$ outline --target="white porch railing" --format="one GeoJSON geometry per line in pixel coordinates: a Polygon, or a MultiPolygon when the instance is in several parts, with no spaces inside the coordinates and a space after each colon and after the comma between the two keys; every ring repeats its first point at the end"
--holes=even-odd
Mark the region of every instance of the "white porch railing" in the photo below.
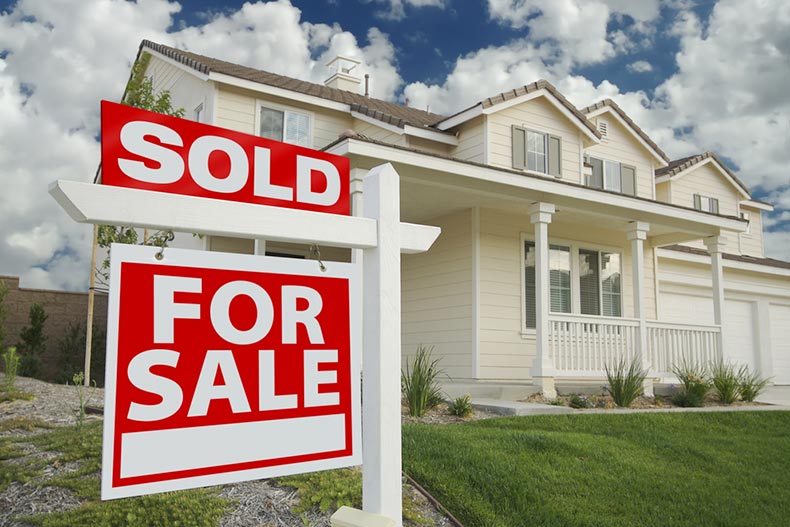
{"type": "MultiPolygon", "coordinates": [[[[605,366],[612,366],[623,357],[629,362],[634,356],[639,338],[639,323],[638,319],[578,315],[552,314],[549,318],[549,355],[559,376],[576,377],[605,377],[605,366]]],[[[701,364],[706,364],[721,357],[719,346],[720,326],[676,324],[648,320],[647,325],[647,340],[646,359],[650,367],[649,376],[654,377],[669,377],[673,366],[685,360],[701,364]]]]}
{"type": "Polygon", "coordinates": [[[615,318],[581,315],[560,315],[552,314],[549,318],[549,351],[555,368],[560,375],[575,376],[605,376],[605,366],[613,364],[623,356],[629,361],[633,356],[638,336],[639,321],[635,319],[615,318]]]}
{"type": "Polygon", "coordinates": [[[673,367],[679,365],[684,361],[696,364],[705,365],[721,359],[722,355],[719,347],[721,327],[717,326],[697,325],[669,323],[650,320],[647,324],[647,357],[651,367],[651,371],[662,377],[671,377],[673,367]]]}

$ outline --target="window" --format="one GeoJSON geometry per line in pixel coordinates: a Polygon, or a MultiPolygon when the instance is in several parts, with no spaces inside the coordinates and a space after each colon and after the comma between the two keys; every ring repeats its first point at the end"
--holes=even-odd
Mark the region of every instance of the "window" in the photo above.
{"type": "Polygon", "coordinates": [[[635,168],[618,162],[590,157],[588,156],[587,161],[592,167],[592,174],[587,178],[586,185],[595,188],[603,189],[630,195],[636,195],[635,186],[636,182],[635,177],[635,168]]]}
{"type": "Polygon", "coordinates": [[[310,116],[307,114],[284,109],[277,109],[264,106],[260,106],[260,122],[259,133],[261,137],[303,146],[310,146],[310,116]]]}
{"type": "Polygon", "coordinates": [[[522,170],[526,170],[561,177],[561,139],[556,136],[519,127],[513,125],[512,130],[513,160],[513,167],[522,170]]]}
{"type": "MultiPolygon", "coordinates": [[[[559,245],[551,244],[549,251],[550,311],[554,313],[570,313],[575,312],[580,314],[613,317],[622,317],[621,254],[614,252],[597,250],[577,247],[573,244],[559,245]]],[[[536,328],[536,280],[535,245],[533,241],[524,240],[525,322],[527,328],[536,328]]]]}
{"type": "Polygon", "coordinates": [[[701,211],[714,213],[718,214],[719,210],[719,204],[718,199],[698,194],[694,194],[694,208],[701,211]]]}
{"type": "Polygon", "coordinates": [[[204,106],[201,102],[194,110],[193,119],[196,122],[203,122],[204,116],[204,106]]]}
{"type": "Polygon", "coordinates": [[[746,221],[747,223],[746,230],[743,234],[751,234],[751,226],[750,213],[746,212],[742,212],[741,211],[740,216],[741,219],[746,221]]]}

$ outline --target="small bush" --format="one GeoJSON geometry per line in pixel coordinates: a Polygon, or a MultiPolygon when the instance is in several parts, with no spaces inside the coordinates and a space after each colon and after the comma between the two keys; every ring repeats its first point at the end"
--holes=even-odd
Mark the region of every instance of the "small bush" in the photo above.
{"type": "MultiPolygon", "coordinates": [[[[59,371],[53,380],[60,384],[66,384],[73,380],[74,375],[84,371],[84,362],[86,343],[86,336],[85,323],[70,323],[58,345],[59,353],[57,361],[59,371]]],[[[104,387],[106,341],[106,331],[102,328],[94,325],[92,335],[90,380],[100,387],[104,387]]]]}
{"type": "Polygon", "coordinates": [[[701,407],[711,386],[710,382],[707,377],[707,372],[704,366],[698,365],[692,362],[683,361],[680,365],[673,366],[672,370],[682,385],[680,390],[674,395],[672,400],[675,405],[683,407],[701,407]]]}
{"type": "Polygon", "coordinates": [[[14,392],[15,390],[15,383],[20,361],[19,357],[16,353],[16,347],[9,347],[3,355],[5,377],[4,378],[4,390],[9,393],[14,392]]]}
{"type": "Polygon", "coordinates": [[[578,409],[589,408],[590,404],[589,400],[585,397],[581,396],[577,394],[572,394],[568,401],[568,405],[572,408],[578,409]]]}
{"type": "Polygon", "coordinates": [[[444,397],[438,383],[438,377],[444,373],[438,366],[439,359],[431,360],[432,347],[426,347],[419,345],[410,368],[408,362],[401,376],[402,393],[410,416],[421,417],[429,410],[433,408],[443,401],[444,397]]]}
{"type": "Polygon", "coordinates": [[[449,408],[451,414],[462,418],[469,417],[473,412],[473,408],[471,402],[471,398],[469,394],[465,394],[465,395],[457,397],[451,404],[449,408]]]}
{"type": "Polygon", "coordinates": [[[647,376],[647,373],[639,362],[636,357],[628,364],[624,358],[622,358],[610,369],[609,365],[605,365],[605,369],[608,383],[607,390],[612,397],[616,405],[622,407],[627,407],[631,405],[634,400],[642,394],[644,382],[647,376]]]}
{"type": "Polygon", "coordinates": [[[738,380],[739,376],[732,364],[726,364],[722,361],[713,363],[710,369],[711,377],[710,382],[718,398],[722,404],[729,405],[736,401],[739,396],[739,384],[738,380]]]}
{"type": "Polygon", "coordinates": [[[764,390],[770,381],[770,379],[761,377],[757,372],[751,372],[748,367],[743,366],[738,374],[738,382],[740,395],[743,401],[748,402],[753,402],[764,390]]]}
{"type": "Polygon", "coordinates": [[[19,371],[19,375],[30,377],[41,377],[41,372],[42,362],[41,357],[45,351],[47,338],[44,332],[44,325],[48,317],[43,308],[40,304],[33,304],[30,309],[29,314],[29,326],[24,327],[20,332],[21,342],[17,345],[21,360],[19,371]]]}
{"type": "Polygon", "coordinates": [[[8,293],[9,289],[4,280],[0,280],[0,349],[2,349],[3,343],[5,339],[6,334],[5,329],[5,320],[7,316],[7,308],[4,303],[4,300],[8,293]]]}

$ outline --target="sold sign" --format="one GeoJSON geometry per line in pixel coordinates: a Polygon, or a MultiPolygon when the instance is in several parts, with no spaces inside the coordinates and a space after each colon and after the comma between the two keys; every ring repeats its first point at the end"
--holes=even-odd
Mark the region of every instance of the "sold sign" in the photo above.
{"type": "Polygon", "coordinates": [[[102,100],[102,183],[108,185],[322,212],[350,215],[349,160],[343,157],[259,137],[134,108],[102,100]]]}
{"type": "Polygon", "coordinates": [[[332,263],[324,273],[314,261],[167,249],[162,259],[156,259],[157,248],[115,244],[112,248],[111,292],[109,308],[102,499],[115,498],[277,476],[360,464],[358,329],[360,317],[358,272],[352,264],[332,263]]]}

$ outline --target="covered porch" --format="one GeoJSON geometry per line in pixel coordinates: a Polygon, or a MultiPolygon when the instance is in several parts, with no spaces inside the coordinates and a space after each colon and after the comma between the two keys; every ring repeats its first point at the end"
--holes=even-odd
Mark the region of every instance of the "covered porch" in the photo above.
{"type": "Polygon", "coordinates": [[[386,160],[392,163],[401,177],[401,221],[442,226],[442,236],[427,254],[404,257],[402,268],[403,359],[408,360],[418,345],[435,346],[434,355],[455,383],[466,385],[530,383],[550,397],[556,393],[555,383],[569,380],[604,381],[606,368],[621,358],[640,360],[649,373],[648,394],[654,381],[668,380],[673,366],[683,359],[703,363],[723,356],[721,324],[724,301],[721,256],[725,240],[721,232],[744,230],[739,219],[708,214],[646,199],[593,189],[556,179],[430,155],[349,137],[331,149],[352,159],[352,179],[363,177],[366,170],[386,160]],[[703,239],[712,255],[712,276],[715,323],[707,326],[695,323],[673,324],[659,320],[655,249],[660,246],[703,239]],[[595,273],[583,269],[584,262],[595,264],[595,273]],[[584,280],[596,283],[591,293],[584,280]]]}

